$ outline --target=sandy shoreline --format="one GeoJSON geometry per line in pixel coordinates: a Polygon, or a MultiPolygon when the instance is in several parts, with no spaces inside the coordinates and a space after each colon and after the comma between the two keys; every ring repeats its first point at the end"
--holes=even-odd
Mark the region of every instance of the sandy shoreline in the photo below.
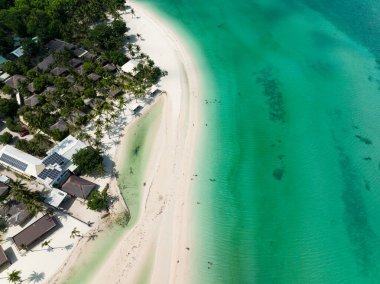
{"type": "MultiPolygon", "coordinates": [[[[139,218],[133,227],[124,233],[107,258],[93,276],[89,283],[135,283],[144,277],[155,283],[184,283],[190,281],[190,256],[189,243],[192,243],[190,230],[193,220],[190,209],[192,203],[189,191],[194,165],[194,159],[199,133],[201,83],[193,57],[190,57],[189,46],[185,40],[172,30],[166,21],[150,11],[146,6],[138,3],[131,3],[136,14],[135,18],[128,12],[123,15],[131,29],[130,34],[140,33],[144,39],[138,41],[142,51],[150,56],[160,67],[169,72],[169,76],[165,77],[160,84],[160,89],[167,91],[163,98],[162,114],[159,126],[152,141],[151,155],[147,164],[143,179],[146,184],[143,188],[139,218]]],[[[75,265],[79,255],[86,253],[86,247],[92,244],[81,243],[76,249],[64,267],[51,283],[60,283],[75,265]]],[[[125,157],[125,141],[128,137],[128,131],[117,148],[114,155],[117,171],[123,167],[119,157],[125,157]]],[[[111,190],[117,190],[116,180],[112,180],[111,190]]],[[[124,209],[123,205],[118,205],[117,211],[124,209]]]]}

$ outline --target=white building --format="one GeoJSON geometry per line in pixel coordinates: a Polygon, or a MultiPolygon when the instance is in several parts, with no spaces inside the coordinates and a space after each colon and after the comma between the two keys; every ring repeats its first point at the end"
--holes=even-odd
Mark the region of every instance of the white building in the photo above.
{"type": "Polygon", "coordinates": [[[19,150],[9,145],[5,145],[0,151],[0,163],[1,163],[10,168],[25,175],[37,177],[43,170],[44,166],[41,160],[29,154],[19,150]]]}
{"type": "Polygon", "coordinates": [[[72,156],[81,149],[86,147],[86,145],[72,136],[69,136],[59,143],[47,153],[48,155],[42,160],[19,150],[11,146],[7,145],[0,150],[0,163],[24,175],[35,178],[39,182],[49,188],[53,188],[57,184],[61,183],[70,175],[70,171],[74,171],[76,167],[72,162],[72,156]]]}
{"type": "Polygon", "coordinates": [[[138,64],[142,63],[141,62],[141,60],[135,59],[131,59],[131,60],[124,64],[121,68],[125,73],[129,73],[133,75],[131,76],[135,76],[138,72],[135,68],[137,68],[138,64]]]}

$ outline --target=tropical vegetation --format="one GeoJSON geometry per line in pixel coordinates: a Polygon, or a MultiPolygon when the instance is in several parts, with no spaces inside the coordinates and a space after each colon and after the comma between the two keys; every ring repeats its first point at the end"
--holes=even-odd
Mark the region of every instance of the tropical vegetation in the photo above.
{"type": "Polygon", "coordinates": [[[103,158],[101,155],[101,151],[90,146],[80,150],[73,155],[73,163],[77,166],[77,170],[76,171],[81,174],[89,175],[94,174],[99,174],[103,173],[104,169],[103,162],[103,158]]]}

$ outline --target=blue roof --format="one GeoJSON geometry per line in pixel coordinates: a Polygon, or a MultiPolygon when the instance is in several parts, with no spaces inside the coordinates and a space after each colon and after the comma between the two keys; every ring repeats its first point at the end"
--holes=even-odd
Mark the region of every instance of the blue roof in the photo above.
{"type": "Polygon", "coordinates": [[[6,62],[7,61],[4,57],[0,55],[0,65],[6,62]]]}

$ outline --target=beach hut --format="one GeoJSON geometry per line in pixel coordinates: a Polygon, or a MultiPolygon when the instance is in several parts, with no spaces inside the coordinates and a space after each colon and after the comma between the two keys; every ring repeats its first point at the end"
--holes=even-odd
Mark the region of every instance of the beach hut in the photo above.
{"type": "Polygon", "coordinates": [[[139,105],[133,110],[133,114],[136,115],[138,115],[141,111],[143,108],[141,105],[139,105]]]}
{"type": "Polygon", "coordinates": [[[101,77],[101,76],[95,73],[92,73],[87,76],[90,80],[94,81],[94,82],[99,80],[101,77]]]}
{"type": "Polygon", "coordinates": [[[69,71],[67,70],[69,69],[60,67],[56,67],[49,72],[55,76],[60,76],[65,74],[69,71]]]}
{"type": "Polygon", "coordinates": [[[30,107],[34,108],[39,102],[38,94],[35,94],[25,99],[24,102],[25,105],[29,105],[30,107]]]}
{"type": "Polygon", "coordinates": [[[49,41],[46,45],[46,47],[54,51],[62,51],[66,49],[67,50],[71,50],[74,46],[74,45],[58,39],[56,39],[49,41]]]}
{"type": "Polygon", "coordinates": [[[11,238],[14,242],[18,249],[23,249],[25,245],[28,248],[32,247],[35,244],[40,240],[42,240],[44,236],[50,232],[54,229],[58,227],[59,224],[57,218],[47,214],[42,217],[11,238]]]}
{"type": "Polygon", "coordinates": [[[9,259],[8,258],[4,251],[3,247],[1,245],[0,248],[0,268],[2,268],[2,269],[9,265],[10,265],[9,259]]]}
{"type": "Polygon", "coordinates": [[[73,196],[78,197],[83,199],[87,199],[89,195],[94,189],[97,185],[89,181],[74,175],[73,175],[69,177],[69,178],[62,186],[61,190],[73,196]]]}
{"type": "Polygon", "coordinates": [[[37,66],[37,68],[43,71],[47,71],[50,66],[55,63],[55,59],[54,59],[53,55],[50,55],[48,56],[41,61],[37,66]]]}
{"type": "Polygon", "coordinates": [[[22,82],[26,80],[26,77],[21,75],[13,75],[5,81],[5,84],[10,87],[14,89],[17,89],[18,85],[22,82]]]}

